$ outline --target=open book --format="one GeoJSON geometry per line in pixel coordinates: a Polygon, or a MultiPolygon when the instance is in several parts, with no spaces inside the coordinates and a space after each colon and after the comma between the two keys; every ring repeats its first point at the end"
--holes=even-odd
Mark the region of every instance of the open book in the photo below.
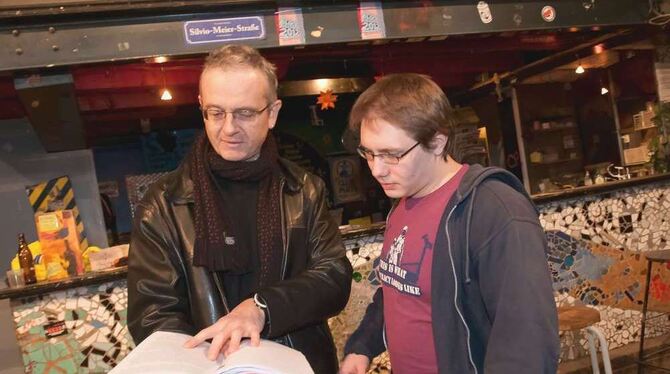
{"type": "Polygon", "coordinates": [[[110,373],[115,374],[126,374],[130,373],[147,374],[169,374],[173,373],[188,374],[192,373],[219,374],[314,374],[304,355],[298,351],[269,340],[261,340],[260,347],[252,347],[248,341],[243,342],[240,349],[224,358],[220,355],[217,361],[211,361],[205,356],[210,343],[204,343],[193,349],[182,348],[185,341],[189,339],[189,335],[179,333],[158,331],[152,334],[128,354],[110,373]]]}

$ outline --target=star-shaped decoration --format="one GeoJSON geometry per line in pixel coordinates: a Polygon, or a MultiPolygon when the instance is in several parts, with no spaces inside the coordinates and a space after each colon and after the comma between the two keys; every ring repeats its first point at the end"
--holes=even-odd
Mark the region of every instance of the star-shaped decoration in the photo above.
{"type": "Polygon", "coordinates": [[[320,94],[317,100],[317,104],[321,104],[321,110],[326,110],[330,108],[335,108],[335,103],[337,100],[337,95],[334,95],[331,89],[329,89],[324,92],[325,91],[320,91],[320,94]]]}

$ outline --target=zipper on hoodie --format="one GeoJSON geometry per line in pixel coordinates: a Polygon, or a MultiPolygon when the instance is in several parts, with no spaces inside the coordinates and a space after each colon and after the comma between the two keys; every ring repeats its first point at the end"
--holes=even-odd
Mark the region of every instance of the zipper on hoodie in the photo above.
{"type": "MultiPolygon", "coordinates": [[[[382,333],[383,343],[386,350],[388,351],[388,345],[386,335],[385,320],[383,323],[382,329],[382,333]]],[[[388,228],[389,224],[390,217],[392,213],[397,205],[397,204],[393,205],[392,205],[386,217],[385,224],[385,228],[388,228]]],[[[383,249],[382,247],[382,251],[383,253],[383,249]]],[[[383,288],[382,291],[383,293],[383,288]]]]}
{"type": "Polygon", "coordinates": [[[453,274],[454,278],[454,306],[460,319],[464,326],[466,330],[467,337],[466,341],[468,352],[468,356],[470,363],[474,369],[474,373],[477,374],[478,372],[477,368],[472,357],[471,347],[470,342],[470,330],[461,311],[458,306],[457,302],[458,294],[458,279],[456,271],[452,252],[451,248],[451,244],[449,232],[449,222],[452,215],[455,210],[458,206],[457,203],[451,210],[448,215],[445,224],[445,230],[447,242],[447,247],[450,259],[453,274]]]}

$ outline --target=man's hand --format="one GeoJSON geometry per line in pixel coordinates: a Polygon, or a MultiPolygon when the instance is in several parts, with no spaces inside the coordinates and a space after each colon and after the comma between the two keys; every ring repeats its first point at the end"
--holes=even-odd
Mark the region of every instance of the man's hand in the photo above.
{"type": "Polygon", "coordinates": [[[216,360],[218,354],[222,352],[226,355],[233,353],[239,349],[240,343],[243,338],[250,338],[252,347],[260,345],[260,335],[265,323],[265,313],[257,307],[252,298],[242,302],[227,315],[221,318],[214,324],[202,330],[184,344],[184,348],[193,348],[208,339],[213,339],[207,354],[208,359],[212,360],[216,360]]]}
{"type": "Polygon", "coordinates": [[[341,363],[340,368],[339,374],[366,374],[367,370],[370,363],[370,359],[366,356],[352,353],[347,355],[341,363]]]}

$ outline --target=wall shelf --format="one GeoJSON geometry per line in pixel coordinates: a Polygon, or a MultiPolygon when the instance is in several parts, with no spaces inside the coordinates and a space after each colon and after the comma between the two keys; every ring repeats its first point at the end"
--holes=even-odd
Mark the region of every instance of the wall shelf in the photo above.
{"type": "Polygon", "coordinates": [[[558,164],[570,162],[581,161],[580,157],[576,158],[568,159],[560,159],[552,161],[544,161],[537,163],[532,162],[528,164],[534,166],[540,166],[558,164]]]}

